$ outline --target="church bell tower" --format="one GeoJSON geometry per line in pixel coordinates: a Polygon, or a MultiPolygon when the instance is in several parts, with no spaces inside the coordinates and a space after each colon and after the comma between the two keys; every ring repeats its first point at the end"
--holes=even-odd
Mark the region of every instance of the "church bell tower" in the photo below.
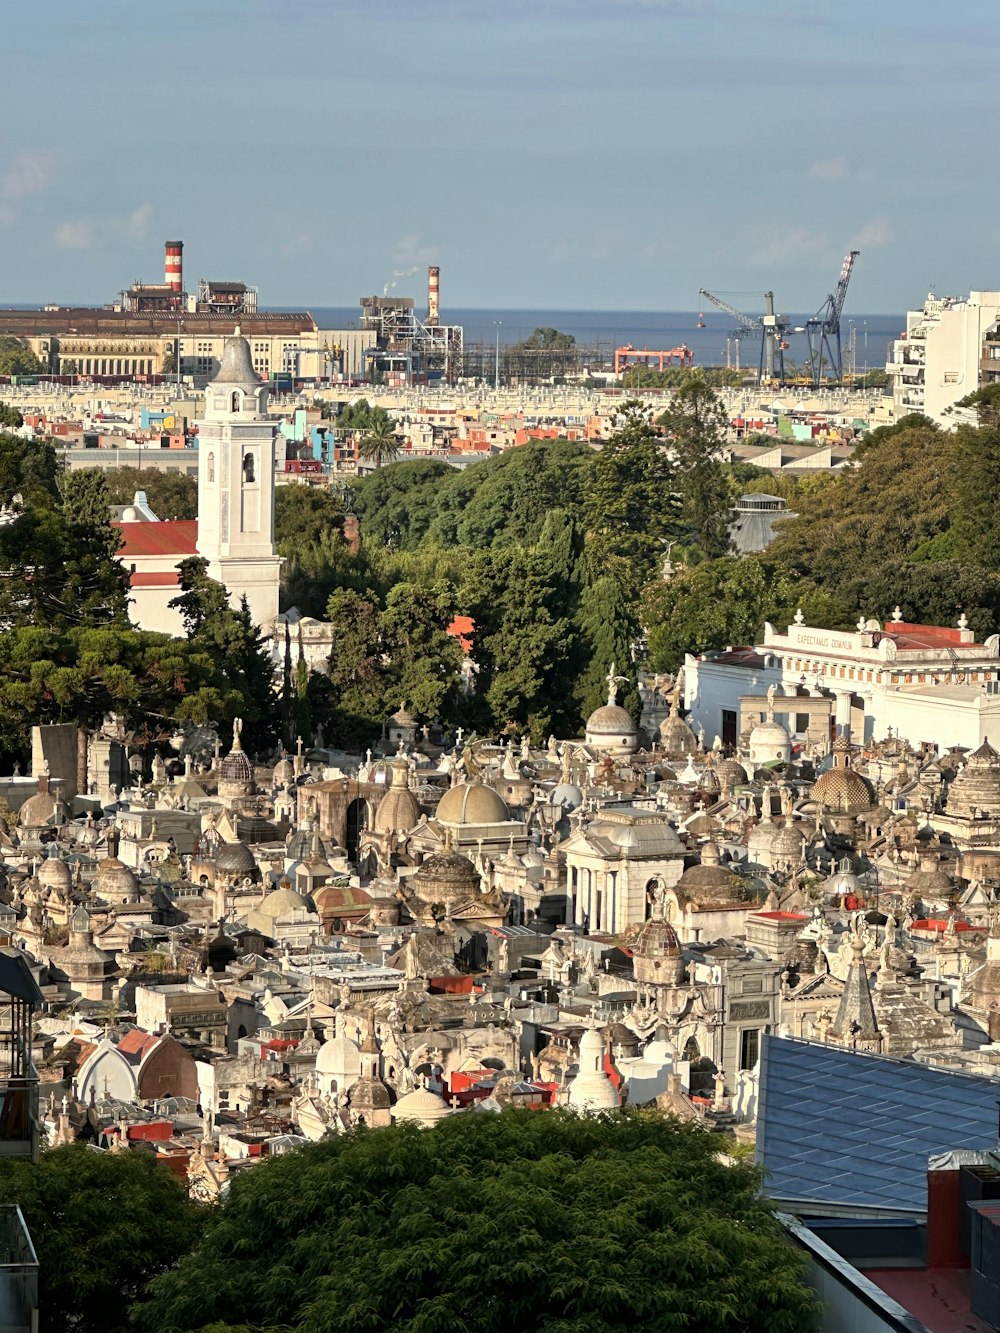
{"type": "Polygon", "coordinates": [[[198,552],[208,562],[208,575],[224,585],[235,608],[246,595],[254,621],[267,636],[273,634],[278,608],[280,560],[274,550],[275,443],[273,422],[266,415],[267,390],[254,370],[249,343],[237,327],[233,336],[226,339],[220,369],[206,389],[205,417],[199,424],[198,552]]]}

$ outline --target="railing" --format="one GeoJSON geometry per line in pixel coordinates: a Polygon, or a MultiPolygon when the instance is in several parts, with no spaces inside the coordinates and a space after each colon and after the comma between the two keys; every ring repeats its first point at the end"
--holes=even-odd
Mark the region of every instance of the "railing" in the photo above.
{"type": "Polygon", "coordinates": [[[38,1262],[31,1239],[19,1207],[13,1204],[0,1205],[0,1333],[36,1333],[38,1325],[38,1262]]]}

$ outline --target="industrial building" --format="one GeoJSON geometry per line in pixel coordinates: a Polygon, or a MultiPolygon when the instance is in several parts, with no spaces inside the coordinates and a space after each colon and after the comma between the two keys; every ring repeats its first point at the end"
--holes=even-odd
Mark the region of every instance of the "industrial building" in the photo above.
{"type": "Polygon", "coordinates": [[[364,378],[370,366],[371,331],[321,329],[310,312],[258,312],[256,289],[242,282],[200,279],[196,293],[188,296],[183,286],[183,242],[167,241],[163,283],[135,283],[120,293],[117,303],[103,307],[65,307],[52,305],[36,310],[0,310],[0,334],[21,338],[42,362],[46,375],[77,376],[102,381],[171,375],[203,387],[218,370],[226,341],[237,321],[250,343],[255,371],[264,378],[332,382],[364,378]]]}
{"type": "Polygon", "coordinates": [[[390,295],[388,290],[381,296],[367,296],[360,299],[362,328],[368,334],[369,342],[365,355],[368,377],[397,387],[433,381],[456,382],[463,372],[463,330],[461,326],[441,324],[439,298],[440,268],[431,265],[428,269],[427,314],[423,321],[417,316],[415,298],[390,295]]]}

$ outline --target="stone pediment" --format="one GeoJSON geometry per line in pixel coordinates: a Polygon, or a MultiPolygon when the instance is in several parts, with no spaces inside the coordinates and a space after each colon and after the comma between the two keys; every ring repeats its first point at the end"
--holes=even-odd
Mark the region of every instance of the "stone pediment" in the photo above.
{"type": "Polygon", "coordinates": [[[823,974],[813,978],[796,988],[789,997],[795,1001],[805,999],[828,1000],[839,1000],[843,992],[844,982],[830,974],[823,974]]]}

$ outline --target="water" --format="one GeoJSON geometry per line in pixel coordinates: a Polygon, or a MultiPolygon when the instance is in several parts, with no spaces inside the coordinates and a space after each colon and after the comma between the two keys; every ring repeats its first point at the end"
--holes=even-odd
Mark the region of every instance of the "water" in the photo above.
{"type": "MultiPolygon", "coordinates": [[[[442,322],[462,324],[467,346],[479,343],[494,345],[499,331],[500,345],[509,345],[529,337],[536,327],[550,327],[573,335],[581,346],[600,344],[604,352],[631,343],[635,348],[670,349],[683,344],[693,351],[696,364],[719,365],[727,362],[727,339],[735,329],[733,318],[707,305],[704,312],[705,328],[698,328],[698,312],[652,312],[447,308],[442,311],[442,322]]],[[[846,348],[852,321],[856,330],[857,345],[856,362],[858,371],[884,366],[889,346],[906,324],[902,315],[864,315],[851,312],[842,317],[842,342],[846,348]]],[[[312,307],[311,312],[322,328],[347,328],[359,326],[359,307],[312,307]]],[[[749,336],[742,341],[741,365],[756,366],[759,356],[759,336],[749,336]]],[[[793,335],[787,356],[801,364],[807,352],[805,337],[793,335]]],[[[795,325],[803,324],[808,316],[797,312],[787,316],[795,325]]],[[[735,358],[735,346],[730,343],[729,358],[735,358]]],[[[746,313],[760,314],[751,307],[746,313]]]]}

